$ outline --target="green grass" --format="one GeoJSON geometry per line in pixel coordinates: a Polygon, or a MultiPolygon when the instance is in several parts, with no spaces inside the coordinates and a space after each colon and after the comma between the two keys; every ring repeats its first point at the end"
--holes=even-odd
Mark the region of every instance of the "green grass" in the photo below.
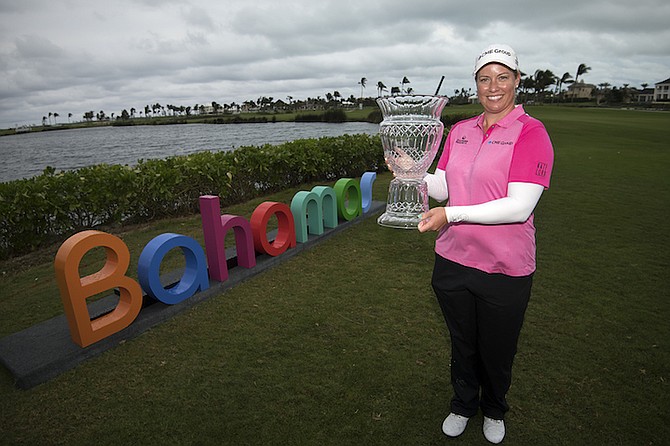
{"type": "MultiPolygon", "coordinates": [[[[434,235],[379,228],[373,217],[237,287],[190,310],[51,381],[25,392],[15,388],[8,372],[0,371],[0,444],[87,444],[390,445],[485,444],[478,416],[460,440],[448,441],[439,430],[450,400],[448,334],[430,288],[434,235]]],[[[538,232],[538,270],[514,369],[506,445],[661,445],[669,439],[670,295],[667,277],[669,261],[670,154],[666,136],[670,114],[544,106],[526,109],[545,122],[555,146],[556,162],[551,188],[543,195],[536,213],[538,232]]],[[[0,264],[0,336],[11,333],[63,312],[51,271],[55,249],[0,264]]],[[[145,243],[160,232],[173,231],[202,239],[197,216],[133,228],[120,235],[130,246],[134,263],[145,243]]],[[[375,199],[385,200],[390,174],[384,174],[375,183],[375,199]]],[[[260,200],[223,211],[248,216],[260,200]]],[[[266,198],[290,203],[294,189],[266,198]]]]}

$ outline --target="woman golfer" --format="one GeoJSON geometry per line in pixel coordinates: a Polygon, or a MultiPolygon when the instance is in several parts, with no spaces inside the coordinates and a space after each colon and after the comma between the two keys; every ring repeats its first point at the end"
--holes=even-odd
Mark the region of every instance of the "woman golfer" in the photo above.
{"type": "Polygon", "coordinates": [[[426,176],[430,196],[441,202],[447,200],[447,206],[433,208],[423,215],[419,227],[420,232],[439,231],[435,246],[436,252],[432,284],[450,333],[452,354],[451,379],[454,393],[449,414],[441,427],[447,436],[456,437],[464,431],[470,418],[483,410],[483,434],[490,443],[501,443],[505,434],[504,417],[509,408],[505,397],[511,383],[511,372],[519,335],[530,296],[533,273],[536,267],[533,211],[543,192],[549,185],[553,162],[553,148],[543,124],[526,113],[521,105],[515,105],[515,94],[520,82],[520,73],[516,54],[510,46],[497,44],[488,47],[477,57],[474,70],[478,98],[484,110],[481,115],[455,124],[449,132],[435,173],[426,176]]]}

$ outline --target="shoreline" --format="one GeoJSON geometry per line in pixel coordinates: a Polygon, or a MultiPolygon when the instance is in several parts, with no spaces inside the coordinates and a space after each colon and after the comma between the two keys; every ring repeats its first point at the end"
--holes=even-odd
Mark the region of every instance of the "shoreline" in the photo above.
{"type": "Polygon", "coordinates": [[[27,134],[41,132],[114,126],[119,127],[172,125],[193,124],[209,124],[213,125],[232,124],[291,122],[330,122],[334,123],[361,122],[379,123],[368,120],[369,115],[377,109],[373,107],[366,107],[362,109],[349,110],[337,109],[343,111],[344,120],[330,121],[323,119],[327,110],[311,110],[303,112],[279,113],[225,113],[206,115],[183,116],[145,117],[135,118],[100,121],[83,122],[28,126],[29,131],[17,131],[17,128],[0,129],[0,136],[27,134]]]}

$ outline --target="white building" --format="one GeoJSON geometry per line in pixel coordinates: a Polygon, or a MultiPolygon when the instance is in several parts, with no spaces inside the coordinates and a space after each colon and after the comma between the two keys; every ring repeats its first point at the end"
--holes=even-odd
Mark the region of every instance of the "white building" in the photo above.
{"type": "Polygon", "coordinates": [[[666,79],[666,80],[659,82],[655,84],[654,93],[654,102],[670,102],[670,78],[666,79]]]}

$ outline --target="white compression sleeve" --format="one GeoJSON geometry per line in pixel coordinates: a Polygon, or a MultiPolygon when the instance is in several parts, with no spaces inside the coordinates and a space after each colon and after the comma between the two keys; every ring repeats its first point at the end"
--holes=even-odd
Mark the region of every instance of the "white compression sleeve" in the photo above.
{"type": "Polygon", "coordinates": [[[436,169],[434,174],[427,174],[424,178],[428,186],[428,192],[429,196],[433,198],[439,202],[445,201],[448,197],[448,190],[446,180],[445,171],[440,169],[436,169]]]}
{"type": "Polygon", "coordinates": [[[445,207],[447,221],[451,223],[462,222],[481,224],[496,224],[519,223],[525,222],[530,216],[539,200],[544,189],[542,185],[531,183],[514,182],[508,184],[508,194],[506,197],[475,205],[463,206],[451,206],[445,207]]]}

